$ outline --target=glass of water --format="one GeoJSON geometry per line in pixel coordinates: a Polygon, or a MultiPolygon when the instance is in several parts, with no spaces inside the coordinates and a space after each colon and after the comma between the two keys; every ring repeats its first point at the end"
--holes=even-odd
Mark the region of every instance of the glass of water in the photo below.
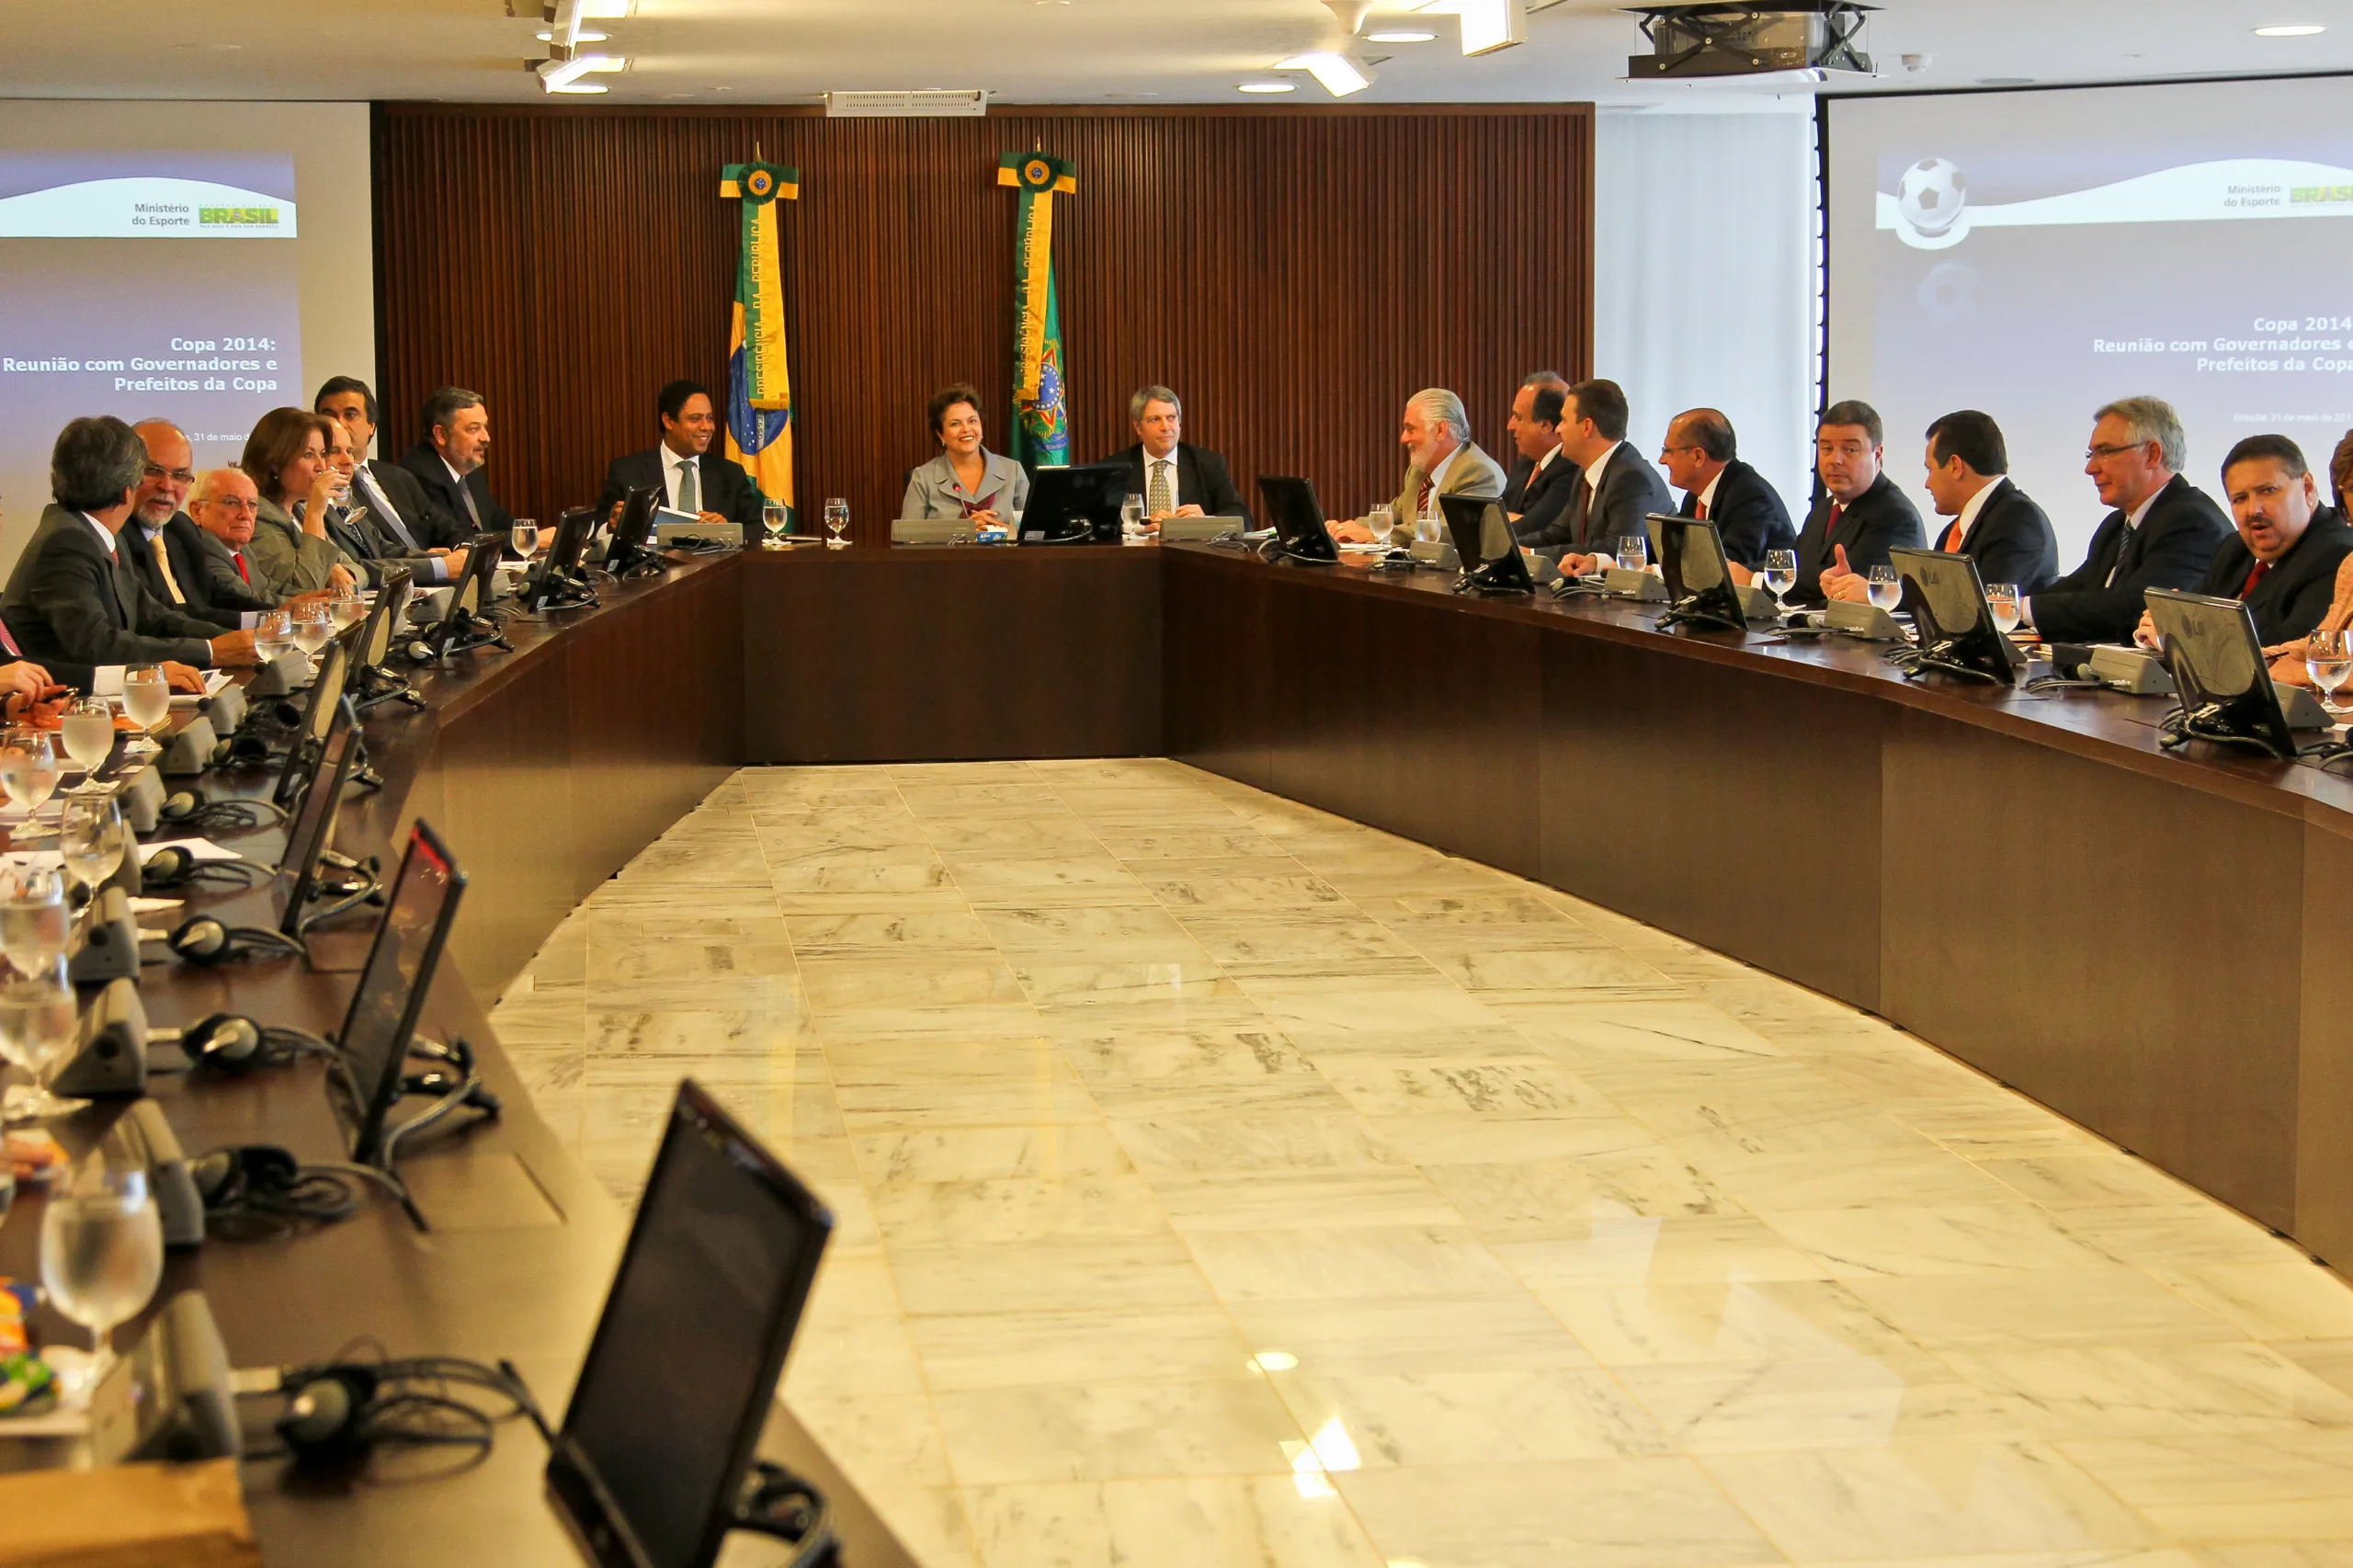
{"type": "Polygon", "coordinates": [[[1393,537],[1395,526],[1393,507],[1386,503],[1370,507],[1366,518],[1366,524],[1374,543],[1387,546],[1393,537]]]}
{"type": "Polygon", "coordinates": [[[1792,550],[1773,550],[1766,552],[1760,575],[1764,586],[1776,598],[1779,613],[1785,618],[1790,612],[1785,597],[1795,585],[1798,563],[1797,553],[1792,550]]]}
{"type": "Polygon", "coordinates": [[[1902,596],[1902,582],[1893,565],[1873,565],[1869,572],[1867,589],[1870,604],[1882,611],[1891,612],[1900,606],[1902,596]]]}
{"type": "Polygon", "coordinates": [[[10,729],[0,739],[0,790],[5,790],[10,803],[33,815],[55,794],[62,774],[51,738],[46,731],[26,728],[10,729]]]}
{"type": "Polygon", "coordinates": [[[362,619],[368,612],[369,606],[355,586],[347,585],[338,589],[328,602],[329,616],[335,630],[342,631],[362,619]]]}
{"type": "Polygon", "coordinates": [[[141,729],[152,732],[165,722],[169,713],[170,692],[165,674],[157,665],[146,665],[131,667],[124,676],[124,703],[126,712],[141,729]]]}
{"type": "Polygon", "coordinates": [[[290,650],[294,644],[290,615],[283,609],[260,612],[256,619],[255,633],[257,651],[266,662],[274,660],[290,650]]]}
{"type": "Polygon", "coordinates": [[[326,603],[313,600],[296,607],[293,612],[292,629],[295,644],[307,655],[317,654],[333,636],[334,624],[326,603]]]}
{"type": "Polygon", "coordinates": [[[1142,536],[1145,512],[1145,501],[1142,494],[1131,493],[1123,496],[1120,510],[1123,539],[1132,540],[1142,536]]]}
{"type": "Polygon", "coordinates": [[[31,1088],[13,1090],[6,1096],[6,1119],[11,1121],[43,1119],[68,1114],[79,1108],[77,1102],[59,1098],[49,1086],[51,1077],[71,1055],[78,1034],[76,996],[68,978],[66,962],[62,954],[15,971],[0,982],[0,1054],[33,1076],[31,1088]]]}
{"type": "Polygon", "coordinates": [[[115,734],[112,711],[106,703],[87,698],[74,699],[63,715],[61,738],[67,754],[85,776],[83,790],[103,789],[97,776],[111,754],[115,734]]]}
{"type": "Polygon", "coordinates": [[[2021,613],[2019,589],[2016,584],[1992,584],[1986,585],[1986,595],[1997,629],[2006,636],[2020,624],[2021,613]]]}
{"type": "Polygon", "coordinates": [[[85,1391],[101,1383],[115,1359],[111,1345],[111,1331],[143,1310],[161,1281],[163,1244],[157,1207],[144,1171],[115,1171],[95,1156],[59,1190],[51,1191],[43,1207],[40,1260],[42,1285],[51,1301],[63,1316],[91,1331],[95,1361],[80,1382],[85,1391]]]}
{"type": "Polygon", "coordinates": [[[2343,711],[2335,700],[2336,694],[2353,676],[2353,631],[2315,631],[2308,640],[2304,651],[2305,668],[2315,687],[2321,690],[2323,705],[2331,715],[2343,711]]]}
{"type": "Polygon", "coordinates": [[[63,956],[69,943],[72,919],[63,876],[54,867],[20,865],[0,869],[0,956],[17,975],[33,975],[63,956]]]}
{"type": "Polygon", "coordinates": [[[1626,535],[1620,538],[1617,543],[1616,563],[1620,570],[1640,573],[1647,569],[1649,555],[1649,541],[1646,535],[1626,535]]]}
{"type": "Polygon", "coordinates": [[[827,498],[824,506],[824,521],[829,536],[829,545],[836,548],[844,546],[847,541],[844,537],[850,526],[850,513],[846,498],[827,498]]]}
{"type": "Polygon", "coordinates": [[[514,517],[511,522],[509,540],[515,560],[519,563],[528,562],[537,551],[539,539],[539,526],[533,517],[514,517]]]}
{"type": "Polygon", "coordinates": [[[116,799],[110,795],[71,796],[66,801],[60,828],[59,847],[67,874],[93,895],[119,869],[126,852],[122,820],[116,799]]]}
{"type": "Polygon", "coordinates": [[[764,499],[761,506],[760,527],[763,548],[776,549],[783,548],[779,538],[785,531],[787,524],[786,509],[782,502],[764,499]]]}

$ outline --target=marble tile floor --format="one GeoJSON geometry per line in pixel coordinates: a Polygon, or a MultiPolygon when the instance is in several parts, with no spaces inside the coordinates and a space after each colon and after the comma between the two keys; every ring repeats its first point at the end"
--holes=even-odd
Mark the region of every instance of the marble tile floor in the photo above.
{"type": "Polygon", "coordinates": [[[932,1568],[1665,1568],[1938,1563],[1956,1568],[2353,1568],[2353,1290],[2255,1225],[1885,1024],[1577,900],[1163,760],[745,770],[584,904],[501,1002],[495,1023],[546,1117],[624,1200],[639,1187],[676,1078],[696,1075],[757,1128],[834,1207],[839,1225],[786,1379],[789,1402],[932,1568]]]}

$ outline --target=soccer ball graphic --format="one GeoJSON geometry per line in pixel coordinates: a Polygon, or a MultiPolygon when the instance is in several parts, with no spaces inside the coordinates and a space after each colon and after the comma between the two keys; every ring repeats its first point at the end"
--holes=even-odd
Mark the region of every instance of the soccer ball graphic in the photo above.
{"type": "Polygon", "coordinates": [[[1950,230],[1962,212],[1967,199],[1966,177],[1948,160],[1931,157],[1908,167],[1897,186],[1899,209],[1906,223],[1924,236],[1939,236],[1950,230]]]}
{"type": "Polygon", "coordinates": [[[1973,269],[1958,262],[1944,261],[1928,271],[1915,291],[1916,303],[1930,322],[1942,326],[1955,326],[1969,321],[1975,315],[1981,279],[1973,269]]]}

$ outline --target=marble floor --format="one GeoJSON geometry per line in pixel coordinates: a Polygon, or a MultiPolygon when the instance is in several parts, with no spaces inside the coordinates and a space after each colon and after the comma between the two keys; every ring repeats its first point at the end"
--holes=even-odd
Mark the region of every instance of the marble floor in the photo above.
{"type": "Polygon", "coordinates": [[[542,1112],[624,1199],[640,1184],[676,1079],[691,1073],[737,1109],[834,1205],[839,1227],[786,1379],[789,1402],[932,1568],[1616,1568],[1943,1562],[1954,1568],[2309,1568],[2353,1564],[2353,1290],[2258,1227],[1882,1023],[1574,899],[1165,761],[745,770],[606,886],[551,940],[495,1015],[542,1112]]]}

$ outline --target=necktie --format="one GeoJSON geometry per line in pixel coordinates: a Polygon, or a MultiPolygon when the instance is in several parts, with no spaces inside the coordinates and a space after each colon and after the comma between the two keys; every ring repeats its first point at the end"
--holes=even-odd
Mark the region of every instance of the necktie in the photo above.
{"type": "Polygon", "coordinates": [[[1152,475],[1148,484],[1146,508],[1148,517],[1157,517],[1165,516],[1174,510],[1167,472],[1169,464],[1166,459],[1154,459],[1152,463],[1152,475]]]}
{"type": "Polygon", "coordinates": [[[691,516],[699,516],[701,509],[698,466],[691,459],[678,464],[678,510],[691,516]]]}
{"type": "Polygon", "coordinates": [[[2257,561],[2248,574],[2238,597],[2243,600],[2249,598],[2268,574],[2269,567],[2269,562],[2257,561]]]}
{"type": "Polygon", "coordinates": [[[1958,553],[1961,550],[1962,539],[1961,527],[1957,518],[1946,530],[1938,545],[1938,551],[1947,553],[1958,553]]]}
{"type": "Polygon", "coordinates": [[[242,581],[250,585],[251,580],[245,559],[241,551],[232,551],[232,558],[242,581]]]}
{"type": "Polygon", "coordinates": [[[1592,494],[1589,484],[1581,474],[1575,481],[1576,496],[1573,524],[1573,539],[1581,551],[1586,540],[1592,494]]]}
{"type": "Polygon", "coordinates": [[[150,538],[149,543],[171,600],[176,606],[185,606],[187,601],[173,572],[165,541],[162,534],[158,533],[150,538]]]}
{"type": "Polygon", "coordinates": [[[21,651],[12,634],[7,629],[4,620],[0,620],[0,648],[4,648],[12,658],[22,659],[21,651]]]}
{"type": "Polygon", "coordinates": [[[1697,520],[1705,521],[1710,520],[1710,509],[1708,502],[1703,498],[1698,502],[1695,516],[1697,520]]]}
{"type": "Polygon", "coordinates": [[[457,483],[458,492],[468,517],[476,532],[482,531],[483,524],[480,513],[469,485],[461,476],[457,483]]]}
{"type": "Polygon", "coordinates": [[[2133,536],[2133,531],[2128,520],[2120,525],[2115,540],[2116,552],[2104,585],[2113,586],[2124,569],[2125,558],[2133,536]]]}
{"type": "Polygon", "coordinates": [[[411,551],[417,551],[416,541],[367,467],[362,463],[355,473],[366,489],[368,499],[376,516],[381,518],[405,549],[411,551]]]}
{"type": "Polygon", "coordinates": [[[1434,490],[1434,479],[1425,475],[1418,491],[1415,511],[1416,518],[1427,517],[1434,490]]]}

